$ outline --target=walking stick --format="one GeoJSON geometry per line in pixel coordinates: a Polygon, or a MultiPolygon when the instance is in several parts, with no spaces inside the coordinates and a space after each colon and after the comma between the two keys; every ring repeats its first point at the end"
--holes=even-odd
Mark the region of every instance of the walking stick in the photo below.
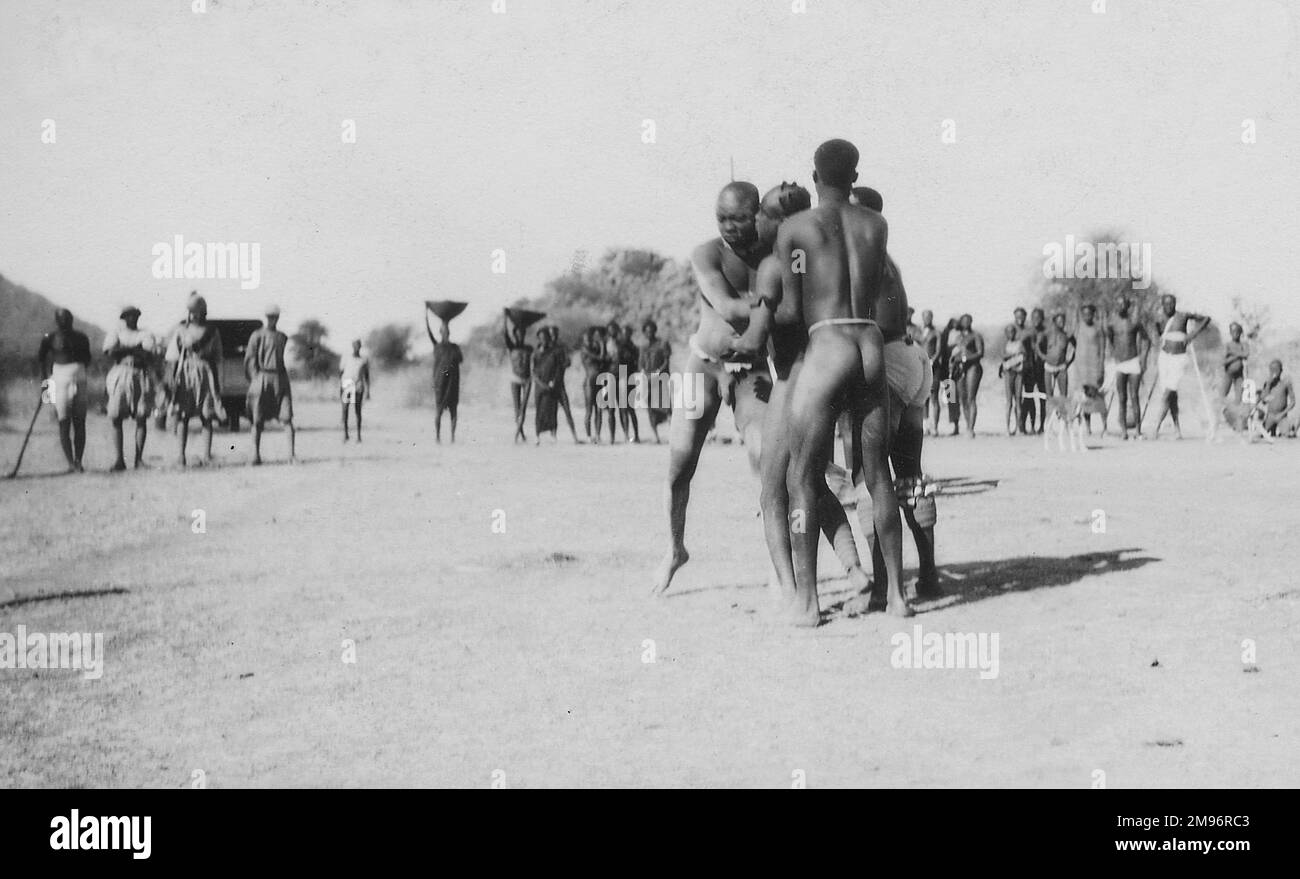
{"type": "Polygon", "coordinates": [[[1188,350],[1197,379],[1206,412],[1209,427],[1206,442],[1213,442],[1217,434],[1217,418],[1214,414],[1199,367],[1193,342],[1188,341],[1188,350]]]}
{"type": "Polygon", "coordinates": [[[45,385],[42,383],[40,395],[38,397],[38,403],[30,422],[18,455],[18,457],[11,472],[7,474],[6,478],[11,479],[15,478],[19,470],[24,453],[45,399],[45,385]]]}
{"type": "Polygon", "coordinates": [[[1150,384],[1145,404],[1142,407],[1139,412],[1139,421],[1136,429],[1140,430],[1144,421],[1146,412],[1148,411],[1151,400],[1154,394],[1157,383],[1154,379],[1150,384]]]}

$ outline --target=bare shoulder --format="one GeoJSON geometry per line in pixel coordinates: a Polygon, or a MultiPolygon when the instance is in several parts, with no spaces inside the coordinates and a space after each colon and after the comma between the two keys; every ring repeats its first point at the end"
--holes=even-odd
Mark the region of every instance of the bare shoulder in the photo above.
{"type": "Polygon", "coordinates": [[[691,253],[691,263],[702,268],[721,268],[721,251],[719,238],[713,238],[697,246],[691,253]]]}
{"type": "Polygon", "coordinates": [[[873,237],[878,236],[882,241],[887,234],[888,228],[887,221],[882,214],[865,207],[856,205],[845,208],[846,213],[851,216],[860,230],[873,237]]]}

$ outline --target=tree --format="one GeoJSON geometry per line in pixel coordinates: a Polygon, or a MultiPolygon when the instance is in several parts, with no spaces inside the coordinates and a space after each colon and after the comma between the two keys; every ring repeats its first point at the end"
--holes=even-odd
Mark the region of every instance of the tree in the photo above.
{"type": "Polygon", "coordinates": [[[324,341],[329,331],[316,319],[308,318],[299,325],[298,330],[289,338],[294,347],[294,359],[305,376],[309,378],[322,378],[334,376],[338,371],[340,356],[325,345],[324,341]]]}
{"type": "Polygon", "coordinates": [[[1242,296],[1234,296],[1232,300],[1232,319],[1243,327],[1243,336],[1250,341],[1257,350],[1267,347],[1270,341],[1271,311],[1268,306],[1246,301],[1242,296]]]}
{"type": "MultiPolygon", "coordinates": [[[[659,327],[659,336],[680,345],[694,330],[698,317],[697,306],[699,289],[689,265],[648,249],[609,249],[592,267],[578,266],[552,279],[541,296],[516,301],[515,306],[547,312],[546,322],[558,327],[563,341],[571,347],[576,345],[582,332],[593,324],[604,325],[613,319],[622,325],[631,324],[637,333],[646,319],[653,319],[659,327]]],[[[490,323],[473,329],[466,344],[467,351],[499,361],[505,355],[499,315],[490,323]]]]}
{"type": "MultiPolygon", "coordinates": [[[[1108,231],[1078,238],[1078,246],[1090,245],[1097,254],[1095,274],[1112,275],[1107,277],[1037,277],[1040,288],[1039,304],[1049,316],[1058,311],[1065,312],[1070,325],[1077,325],[1082,305],[1092,304],[1097,310],[1099,323],[1105,324],[1117,310],[1120,297],[1125,295],[1132,301],[1135,314],[1146,323],[1153,338],[1157,343],[1165,321],[1159,305],[1163,295],[1173,292],[1149,276],[1149,266],[1142,266],[1140,271],[1130,264],[1129,247],[1115,231],[1108,231]],[[1117,254],[1118,272],[1104,272],[1100,270],[1107,252],[1117,254]],[[1147,285],[1144,289],[1135,288],[1134,274],[1142,276],[1145,272],[1147,285]]],[[[1212,352],[1221,346],[1220,329],[1212,323],[1197,339],[1198,359],[1204,369],[1213,365],[1212,352]]],[[[1074,259],[1073,254],[1065,254],[1066,261],[1074,259]]]]}
{"type": "MultiPolygon", "coordinates": [[[[382,368],[394,368],[402,365],[405,361],[410,347],[414,329],[413,325],[389,323],[375,329],[368,335],[367,344],[371,359],[382,368]]],[[[434,326],[437,333],[437,325],[435,321],[434,326]]]]}

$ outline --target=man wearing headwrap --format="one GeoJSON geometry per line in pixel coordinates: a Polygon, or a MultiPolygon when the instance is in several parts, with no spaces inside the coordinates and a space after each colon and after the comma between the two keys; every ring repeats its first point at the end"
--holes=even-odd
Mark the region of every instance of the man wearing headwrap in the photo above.
{"type": "Polygon", "coordinates": [[[73,328],[73,316],[69,310],[61,308],[55,311],[56,329],[43,337],[38,350],[37,361],[47,399],[51,403],[57,419],[61,447],[68,465],[68,472],[83,472],[82,461],[85,443],[85,422],[87,407],[87,385],[86,368],[92,361],[88,336],[73,328]],[[48,373],[46,366],[47,358],[50,362],[48,373]]]}
{"type": "Polygon", "coordinates": [[[244,362],[245,373],[249,380],[247,396],[247,409],[253,421],[254,452],[253,465],[261,465],[260,445],[265,422],[273,420],[280,421],[287,429],[289,441],[289,460],[295,461],[295,444],[296,434],[293,422],[293,408],[289,377],[285,360],[285,353],[288,337],[277,329],[280,312],[279,306],[271,305],[266,310],[264,327],[254,331],[247,344],[244,362]]]}
{"type": "Polygon", "coordinates": [[[105,337],[102,351],[115,361],[106,378],[107,402],[107,413],[113,427],[116,458],[112,468],[113,473],[126,470],[124,455],[123,422],[129,419],[136,422],[134,468],[143,467],[143,450],[146,438],[148,417],[153,410],[155,387],[153,369],[156,341],[152,333],[138,328],[141,311],[133,306],[129,306],[120,313],[120,323],[105,337]]]}
{"type": "Polygon", "coordinates": [[[223,354],[220,336],[216,328],[207,320],[207,306],[204,297],[192,294],[187,304],[188,316],[176,329],[169,344],[166,359],[171,365],[172,396],[170,409],[180,428],[179,465],[187,466],[186,454],[190,419],[198,417],[205,436],[204,463],[212,461],[213,422],[225,419],[226,414],[221,402],[219,379],[219,369],[223,354]]]}

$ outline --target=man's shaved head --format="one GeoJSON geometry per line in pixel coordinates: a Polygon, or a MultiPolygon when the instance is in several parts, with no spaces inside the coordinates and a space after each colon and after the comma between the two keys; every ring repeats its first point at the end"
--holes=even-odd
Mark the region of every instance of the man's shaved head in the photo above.
{"type": "Polygon", "coordinates": [[[761,201],[761,210],[770,217],[774,219],[783,219],[793,214],[811,208],[811,195],[808,190],[793,182],[783,182],[778,186],[773,188],[764,195],[761,201]]]}
{"type": "Polygon", "coordinates": [[[793,182],[783,182],[764,194],[756,222],[758,238],[769,247],[775,242],[781,222],[787,218],[811,207],[811,194],[804,188],[793,182]]]}
{"type": "Polygon", "coordinates": [[[748,252],[759,239],[755,221],[759,213],[760,202],[758,188],[751,183],[743,181],[733,181],[722,188],[718,196],[716,208],[716,219],[720,236],[729,248],[741,252],[748,252]]]}
{"type": "Polygon", "coordinates": [[[855,146],[846,140],[833,139],[825,142],[818,147],[814,156],[814,164],[818,183],[838,189],[848,189],[857,180],[857,166],[859,159],[859,152],[855,146]]]}
{"type": "Polygon", "coordinates": [[[879,192],[870,187],[854,187],[851,191],[851,196],[856,203],[861,206],[866,207],[879,213],[883,211],[883,198],[879,192]]]}
{"type": "Polygon", "coordinates": [[[67,308],[58,308],[55,312],[54,318],[57,327],[61,329],[71,329],[73,325],[73,315],[67,308]]]}
{"type": "Polygon", "coordinates": [[[726,199],[729,204],[750,207],[756,213],[760,204],[759,190],[754,184],[744,181],[733,181],[722,188],[718,196],[718,203],[720,207],[726,199]]]}

